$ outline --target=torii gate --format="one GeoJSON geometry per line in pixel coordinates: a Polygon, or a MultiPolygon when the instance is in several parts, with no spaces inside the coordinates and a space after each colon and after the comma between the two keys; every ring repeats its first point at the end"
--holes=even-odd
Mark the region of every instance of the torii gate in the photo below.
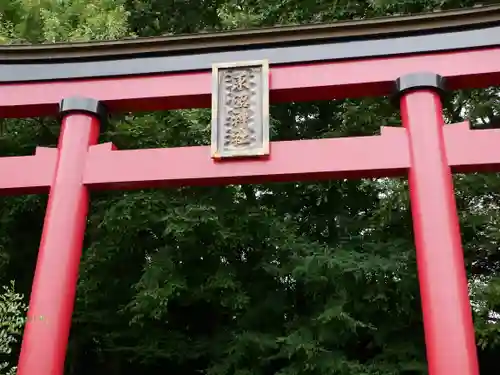
{"type": "Polygon", "coordinates": [[[33,156],[0,158],[0,189],[9,195],[50,192],[17,375],[62,375],[70,326],[89,199],[88,190],[256,183],[321,179],[408,176],[414,227],[429,375],[478,375],[476,348],[451,172],[500,171],[500,130],[471,130],[466,122],[443,127],[440,93],[445,89],[478,88],[500,84],[500,6],[415,16],[308,26],[138,40],[39,46],[9,46],[0,48],[0,116],[5,118],[56,115],[63,117],[58,149],[39,147],[33,156]],[[382,128],[380,136],[294,141],[268,142],[268,91],[272,102],[298,101],[396,94],[401,104],[402,128],[382,128]],[[213,96],[213,123],[212,156],[210,147],[191,147],[116,151],[111,143],[98,144],[99,128],[108,111],[146,111],[209,106],[213,96]],[[238,106],[252,112],[251,119],[236,114],[238,108],[224,84],[232,80],[235,74],[247,74],[250,100],[238,106]],[[271,65],[268,73],[266,62],[217,65],[211,75],[212,64],[258,60],[267,59],[271,65]],[[247,125],[247,134],[230,127],[237,123],[247,125]],[[224,127],[222,117],[233,125],[224,127]]]}

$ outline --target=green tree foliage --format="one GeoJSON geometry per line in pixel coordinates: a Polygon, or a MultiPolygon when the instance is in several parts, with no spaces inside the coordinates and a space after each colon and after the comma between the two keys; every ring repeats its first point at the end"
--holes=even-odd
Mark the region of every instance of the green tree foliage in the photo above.
{"type": "MultiPolygon", "coordinates": [[[[26,305],[21,294],[17,293],[14,288],[14,282],[13,282],[7,287],[3,287],[2,295],[0,293],[0,356],[5,357],[11,354],[13,345],[18,342],[18,337],[22,331],[25,320],[26,305]]],[[[5,375],[15,375],[16,366],[6,361],[0,362],[0,374],[5,375]]]]}
{"type": "MultiPolygon", "coordinates": [[[[69,375],[113,375],[170,373],[220,375],[336,375],[425,375],[425,355],[407,186],[403,179],[368,180],[173,189],[93,194],[67,363],[69,375]]],[[[257,0],[161,0],[74,0],[46,1],[18,0],[0,5],[0,40],[4,43],[42,43],[143,36],[365,18],[391,14],[406,14],[475,5],[474,1],[408,0],[337,1],[257,0]]],[[[483,374],[498,353],[499,282],[498,278],[499,202],[500,180],[497,175],[456,175],[456,192],[475,314],[483,374]]],[[[317,138],[377,134],[381,125],[398,125],[399,115],[384,97],[371,99],[279,104],[271,108],[273,140],[317,138]]],[[[208,144],[210,115],[208,110],[193,110],[117,115],[101,140],[111,140],[121,149],[208,144]]],[[[3,198],[0,207],[0,261],[5,283],[14,278],[21,291],[29,293],[46,200],[43,196],[3,198]]],[[[59,126],[51,119],[25,119],[0,122],[0,151],[1,155],[29,154],[38,145],[55,145],[59,126]]],[[[456,92],[444,106],[448,121],[460,121],[465,115],[478,123],[488,122],[500,109],[496,89],[456,92]]]]}
{"type": "Polygon", "coordinates": [[[0,40],[4,43],[49,43],[69,41],[79,41],[116,39],[132,35],[129,31],[127,22],[129,14],[121,0],[13,0],[0,5],[0,40]]]}

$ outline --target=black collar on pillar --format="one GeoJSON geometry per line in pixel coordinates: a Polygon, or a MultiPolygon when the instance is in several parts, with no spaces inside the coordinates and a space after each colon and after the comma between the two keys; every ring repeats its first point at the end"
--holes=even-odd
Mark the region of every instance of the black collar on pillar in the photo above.
{"type": "Polygon", "coordinates": [[[392,99],[394,105],[398,107],[402,96],[406,93],[413,91],[425,89],[429,89],[438,93],[443,101],[446,91],[446,79],[443,77],[437,74],[429,72],[419,72],[417,73],[413,73],[402,76],[396,79],[394,83],[394,93],[392,99]]]}
{"type": "Polygon", "coordinates": [[[101,123],[101,129],[104,129],[108,121],[108,112],[106,106],[100,101],[95,99],[80,97],[71,97],[61,100],[59,106],[59,114],[61,118],[69,114],[74,113],[82,113],[91,115],[99,119],[101,123]]]}

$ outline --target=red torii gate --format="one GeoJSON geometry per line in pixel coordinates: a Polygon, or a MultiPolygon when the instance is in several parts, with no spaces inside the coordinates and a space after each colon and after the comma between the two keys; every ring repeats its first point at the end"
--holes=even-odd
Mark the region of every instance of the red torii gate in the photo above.
{"type": "Polygon", "coordinates": [[[129,189],[194,185],[214,185],[345,178],[408,176],[413,218],[429,371],[430,375],[478,375],[478,367],[474,335],[451,172],[500,171],[500,129],[472,131],[467,122],[444,127],[440,95],[445,88],[450,89],[487,87],[500,84],[500,7],[486,7],[471,10],[367,21],[184,37],[87,44],[0,47],[0,116],[5,118],[52,115],[62,115],[62,126],[57,149],[38,147],[34,156],[0,157],[0,189],[7,194],[50,193],[18,368],[18,375],[62,375],[73,307],[88,206],[88,189],[129,189]],[[270,97],[273,102],[388,95],[395,92],[400,100],[403,128],[382,128],[380,136],[273,142],[267,158],[217,161],[210,158],[210,146],[116,151],[111,143],[98,144],[99,128],[106,111],[134,111],[200,107],[210,107],[212,77],[209,69],[213,63],[256,59],[270,60],[270,97]]]}

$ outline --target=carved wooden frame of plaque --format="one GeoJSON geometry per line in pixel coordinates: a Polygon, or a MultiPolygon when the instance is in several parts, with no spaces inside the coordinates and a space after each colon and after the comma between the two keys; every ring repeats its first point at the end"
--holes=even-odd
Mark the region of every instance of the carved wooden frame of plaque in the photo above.
{"type": "Polygon", "coordinates": [[[269,64],[267,60],[251,61],[214,64],[212,68],[212,121],[211,144],[211,154],[214,159],[245,157],[255,157],[269,155],[269,64]],[[239,82],[238,86],[242,95],[235,95],[234,82],[239,82]],[[239,108],[235,107],[234,101],[229,98],[238,98],[239,108]],[[238,129],[235,124],[238,120],[242,126],[238,129]],[[242,101],[242,97],[246,97],[247,101],[242,101]],[[244,85],[245,78],[248,88],[244,85]],[[244,110],[243,114],[237,111],[244,110]],[[242,119],[247,118],[246,123],[242,119]],[[228,101],[233,102],[231,106],[228,101]]]}

